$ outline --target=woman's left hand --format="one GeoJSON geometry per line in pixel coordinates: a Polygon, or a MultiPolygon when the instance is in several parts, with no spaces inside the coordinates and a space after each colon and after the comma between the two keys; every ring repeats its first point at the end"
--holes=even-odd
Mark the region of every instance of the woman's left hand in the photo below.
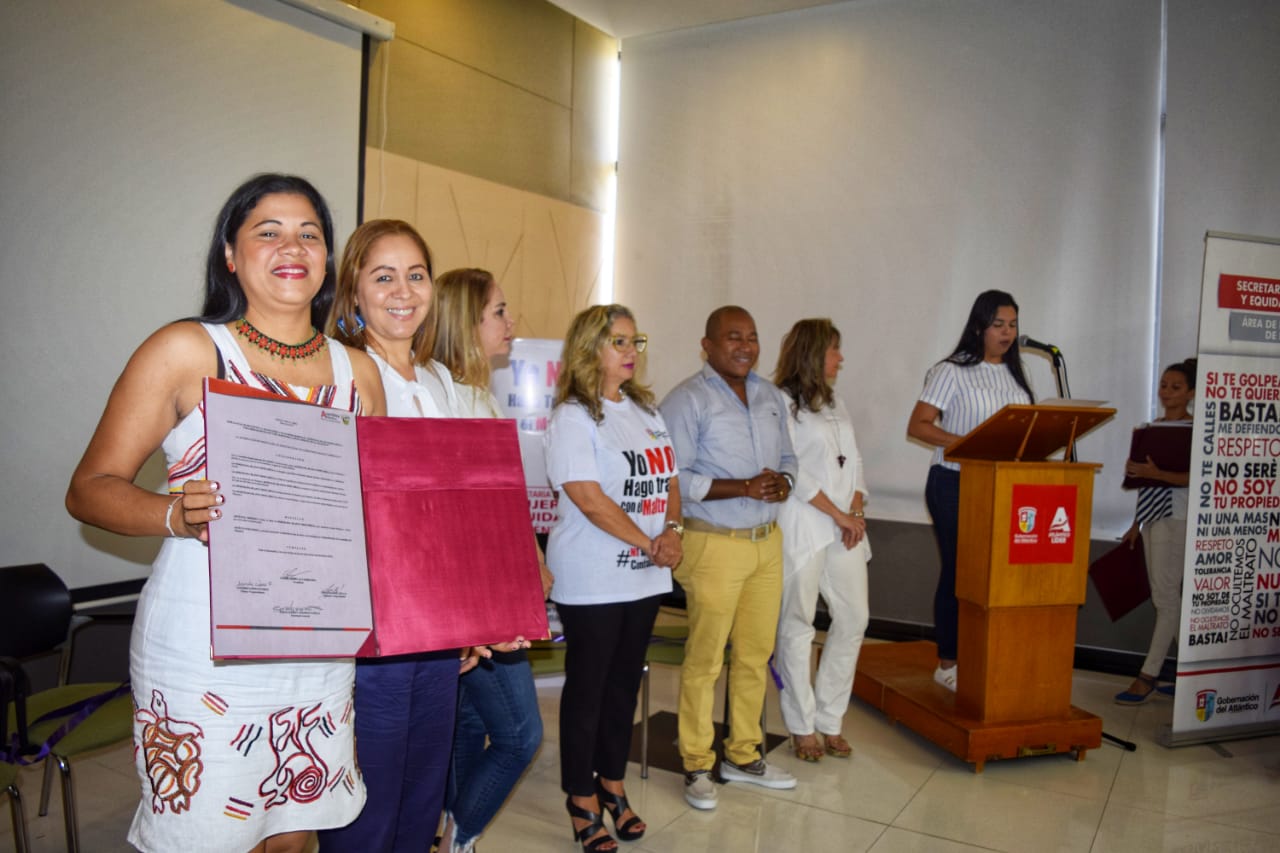
{"type": "Polygon", "coordinates": [[[662,567],[675,568],[681,560],[683,555],[682,548],[682,539],[674,530],[666,529],[651,541],[650,556],[655,565],[662,567]]]}
{"type": "Polygon", "coordinates": [[[488,645],[486,648],[492,651],[503,652],[512,652],[529,648],[532,644],[522,636],[518,636],[510,641],[488,645]]]}
{"type": "Polygon", "coordinates": [[[459,660],[460,664],[459,674],[463,674],[473,669],[478,665],[481,658],[492,658],[492,653],[488,646],[473,646],[462,649],[459,660]]]}
{"type": "Polygon", "coordinates": [[[1127,476],[1155,480],[1163,481],[1165,472],[1156,465],[1150,456],[1147,457],[1145,462],[1127,461],[1125,465],[1125,472],[1127,476]]]}
{"type": "Polygon", "coordinates": [[[836,523],[840,526],[842,543],[847,550],[857,546],[865,536],[866,528],[865,518],[853,516],[852,514],[844,514],[844,518],[836,523]]]}

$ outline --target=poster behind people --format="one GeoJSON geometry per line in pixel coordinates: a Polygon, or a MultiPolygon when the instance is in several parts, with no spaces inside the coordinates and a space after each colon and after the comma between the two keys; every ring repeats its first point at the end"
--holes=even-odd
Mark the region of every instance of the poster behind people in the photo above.
{"type": "Polygon", "coordinates": [[[491,380],[491,388],[506,417],[516,419],[534,530],[541,534],[548,534],[556,519],[556,497],[549,485],[546,473],[543,440],[553,404],[556,382],[560,372],[563,342],[558,340],[518,338],[513,341],[512,350],[507,364],[494,370],[491,380]]]}
{"type": "Polygon", "coordinates": [[[1280,323],[1280,240],[1213,233],[1206,235],[1186,549],[1176,690],[1170,746],[1280,731],[1280,323]]]}

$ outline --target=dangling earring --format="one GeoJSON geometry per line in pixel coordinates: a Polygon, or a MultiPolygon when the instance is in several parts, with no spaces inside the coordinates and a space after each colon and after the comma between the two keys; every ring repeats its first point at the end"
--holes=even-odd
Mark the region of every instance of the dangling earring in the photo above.
{"type": "Polygon", "coordinates": [[[343,318],[339,318],[337,322],[337,328],[345,334],[352,335],[364,329],[366,324],[359,310],[358,306],[355,307],[355,329],[349,331],[343,318]]]}

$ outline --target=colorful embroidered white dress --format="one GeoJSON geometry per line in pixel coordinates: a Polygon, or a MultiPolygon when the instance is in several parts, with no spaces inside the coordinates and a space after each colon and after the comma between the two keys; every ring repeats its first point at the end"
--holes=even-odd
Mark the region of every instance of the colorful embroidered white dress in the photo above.
{"type": "MultiPolygon", "coordinates": [[[[139,600],[130,647],[130,669],[135,706],[135,761],[142,783],[142,796],[127,839],[142,851],[213,850],[244,851],[277,833],[343,826],[357,817],[365,801],[365,789],[355,764],[353,695],[354,663],[349,660],[213,662],[210,658],[208,558],[206,546],[193,538],[167,538],[139,600]]],[[[328,340],[335,385],[307,388],[288,387],[250,371],[235,339],[225,326],[204,324],[220,352],[226,379],[319,404],[358,412],[359,404],[349,358],[340,343],[328,340]]],[[[204,477],[204,421],[202,404],[185,417],[164,440],[170,491],[179,492],[185,480],[204,477]]]]}

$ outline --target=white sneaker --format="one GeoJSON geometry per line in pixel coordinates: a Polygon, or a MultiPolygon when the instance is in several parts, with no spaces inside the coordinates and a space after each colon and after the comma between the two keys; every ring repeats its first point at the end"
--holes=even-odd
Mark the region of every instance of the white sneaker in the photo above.
{"type": "Polygon", "coordinates": [[[791,789],[796,787],[797,779],[786,771],[767,764],[762,758],[745,765],[738,765],[726,759],[721,764],[720,776],[726,781],[746,782],[774,789],[791,789]]]}
{"type": "Polygon", "coordinates": [[[956,692],[958,666],[954,666],[944,669],[940,664],[935,670],[933,677],[934,681],[938,684],[953,692],[956,692]]]}
{"type": "Polygon", "coordinates": [[[692,807],[702,810],[711,810],[716,808],[717,800],[717,787],[710,770],[696,770],[685,774],[685,799],[692,807]]]}

